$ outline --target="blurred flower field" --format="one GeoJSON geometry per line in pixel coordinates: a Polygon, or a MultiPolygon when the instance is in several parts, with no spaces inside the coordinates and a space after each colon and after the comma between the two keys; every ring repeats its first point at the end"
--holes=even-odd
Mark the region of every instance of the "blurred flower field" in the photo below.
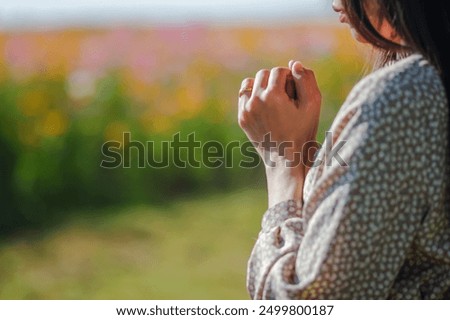
{"type": "MultiPolygon", "coordinates": [[[[287,64],[290,59],[300,60],[315,71],[323,96],[319,142],[351,88],[361,78],[364,64],[364,49],[355,45],[347,30],[332,24],[312,23],[306,25],[260,28],[217,27],[195,24],[144,29],[124,28],[98,30],[14,31],[0,34],[0,237],[4,241],[0,245],[0,298],[209,298],[236,298],[245,296],[244,280],[246,259],[265,207],[264,180],[260,168],[179,168],[172,166],[162,169],[119,168],[112,170],[101,168],[102,146],[106,141],[121,141],[124,132],[130,132],[134,140],[159,142],[168,140],[179,131],[183,138],[194,131],[199,141],[215,140],[224,143],[246,140],[236,121],[237,93],[242,79],[253,75],[260,69],[287,64]],[[195,274],[180,272],[199,251],[200,258],[206,255],[210,259],[192,269],[195,274]],[[215,241],[213,235],[222,232],[221,226],[226,226],[228,234],[241,235],[233,240],[215,241]],[[195,197],[195,204],[183,205],[180,214],[174,207],[195,197]],[[173,284],[158,283],[153,292],[151,282],[164,280],[173,284]],[[241,207],[245,208],[245,218],[235,211],[241,207]],[[181,251],[191,258],[178,260],[181,251]],[[204,226],[195,222],[204,218],[208,221],[204,226]],[[81,256],[65,256],[65,242],[69,253],[81,256]],[[236,196],[245,203],[233,205],[236,196]],[[158,262],[152,265],[153,249],[158,262]],[[182,247],[176,240],[182,234],[182,247]],[[215,292],[213,287],[226,286],[215,292]],[[227,206],[222,197],[232,202],[227,206]],[[183,283],[181,290],[175,283],[183,283]]],[[[165,157],[161,149],[153,150],[155,159],[165,157]]],[[[233,163],[238,163],[242,155],[236,154],[233,163]]]]}

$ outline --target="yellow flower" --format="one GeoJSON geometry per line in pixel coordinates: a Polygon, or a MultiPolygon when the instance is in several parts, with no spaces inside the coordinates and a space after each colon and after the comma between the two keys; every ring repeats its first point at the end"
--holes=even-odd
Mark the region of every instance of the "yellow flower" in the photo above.
{"type": "Polygon", "coordinates": [[[181,118],[191,118],[198,114],[201,110],[205,97],[204,90],[200,81],[194,81],[189,84],[181,87],[176,91],[175,98],[177,104],[179,108],[179,113],[178,113],[181,118]]]}
{"type": "Polygon", "coordinates": [[[51,110],[45,115],[39,124],[39,131],[43,136],[52,137],[59,136],[65,133],[67,129],[68,125],[68,120],[62,112],[58,110],[51,110]]]}
{"type": "Polygon", "coordinates": [[[40,115],[46,112],[48,108],[48,98],[45,93],[41,90],[35,90],[29,91],[24,93],[23,95],[19,97],[17,104],[21,112],[26,116],[32,117],[40,115]]]}
{"type": "Polygon", "coordinates": [[[130,131],[129,128],[126,123],[119,121],[116,121],[109,123],[106,129],[105,130],[104,135],[105,141],[119,141],[119,142],[123,141],[123,134],[130,131]]]}

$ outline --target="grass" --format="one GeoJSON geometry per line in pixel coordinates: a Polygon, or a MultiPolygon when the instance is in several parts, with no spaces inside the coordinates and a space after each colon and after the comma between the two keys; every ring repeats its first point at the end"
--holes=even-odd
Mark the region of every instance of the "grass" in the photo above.
{"type": "Polygon", "coordinates": [[[246,264],[259,229],[262,215],[267,206],[265,192],[260,190],[243,190],[232,194],[211,195],[172,202],[166,206],[145,206],[117,209],[109,209],[105,212],[81,212],[76,219],[56,230],[22,237],[0,245],[0,299],[248,299],[245,286],[246,264]]]}

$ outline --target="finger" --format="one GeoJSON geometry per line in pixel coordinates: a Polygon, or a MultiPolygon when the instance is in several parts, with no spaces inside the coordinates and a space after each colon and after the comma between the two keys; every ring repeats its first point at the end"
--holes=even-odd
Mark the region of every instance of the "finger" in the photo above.
{"type": "Polygon", "coordinates": [[[245,96],[249,98],[250,98],[251,94],[253,90],[254,82],[255,80],[252,78],[247,78],[242,81],[240,90],[239,91],[239,98],[245,96]]]}
{"type": "Polygon", "coordinates": [[[321,94],[320,93],[315,76],[313,71],[304,67],[301,63],[297,61],[297,62],[293,63],[292,68],[292,72],[295,83],[296,90],[299,97],[303,100],[308,101],[308,99],[312,99],[321,94]]]}
{"type": "Polygon", "coordinates": [[[290,60],[288,64],[290,70],[292,70],[292,67],[295,62],[294,60],[290,60]]]}
{"type": "Polygon", "coordinates": [[[273,68],[270,72],[268,83],[268,89],[269,89],[280,92],[285,92],[287,77],[291,74],[291,70],[287,68],[277,67],[278,68],[273,68]]]}
{"type": "Polygon", "coordinates": [[[270,71],[266,69],[264,69],[257,72],[254,83],[253,88],[252,96],[262,94],[265,90],[267,88],[270,71]]]}
{"type": "Polygon", "coordinates": [[[252,93],[252,90],[246,90],[248,89],[252,89],[254,84],[254,79],[252,78],[247,78],[242,81],[241,86],[239,93],[238,106],[238,120],[242,118],[242,114],[246,109],[245,107],[252,93]]]}
{"type": "Polygon", "coordinates": [[[295,81],[291,72],[287,77],[286,84],[285,88],[286,92],[290,99],[295,100],[299,99],[298,98],[297,94],[295,81]]]}
{"type": "Polygon", "coordinates": [[[296,61],[290,61],[290,66],[292,73],[295,86],[298,96],[303,97],[301,98],[306,98],[306,96],[304,90],[305,90],[302,79],[304,75],[304,67],[300,62],[296,61]]]}

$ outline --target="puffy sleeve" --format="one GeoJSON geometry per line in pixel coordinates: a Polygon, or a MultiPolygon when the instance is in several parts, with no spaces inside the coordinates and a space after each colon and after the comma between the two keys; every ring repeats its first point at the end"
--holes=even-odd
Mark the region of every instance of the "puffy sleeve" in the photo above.
{"type": "Polygon", "coordinates": [[[336,159],[327,159],[327,155],[332,157],[333,149],[323,146],[316,162],[316,167],[309,173],[316,176],[307,191],[308,195],[304,202],[291,200],[280,203],[267,210],[263,217],[262,227],[248,263],[247,287],[252,299],[386,299],[393,283],[409,251],[426,207],[425,193],[423,189],[426,182],[423,171],[426,144],[424,130],[427,120],[420,114],[427,106],[421,102],[416,103],[410,92],[397,88],[375,90],[362,101],[354,97],[339,115],[339,119],[332,127],[334,143],[345,142],[336,159]]]}

